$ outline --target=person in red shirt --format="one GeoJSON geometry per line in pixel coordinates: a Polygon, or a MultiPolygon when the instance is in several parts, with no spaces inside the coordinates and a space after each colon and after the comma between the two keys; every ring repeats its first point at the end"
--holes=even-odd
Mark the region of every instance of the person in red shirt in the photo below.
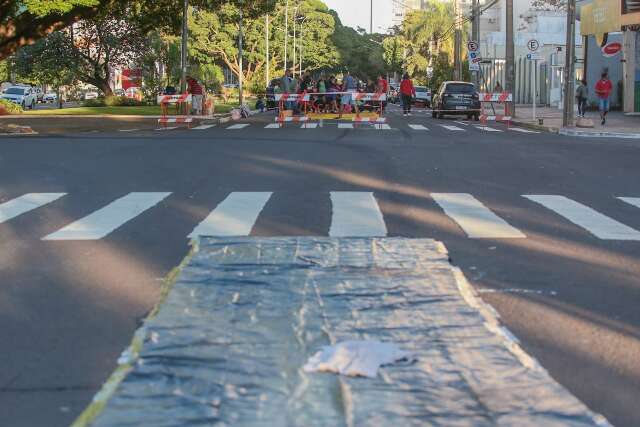
{"type": "Polygon", "coordinates": [[[202,87],[197,80],[190,76],[188,76],[187,79],[188,88],[188,92],[192,95],[192,112],[196,115],[202,115],[203,99],[203,95],[204,91],[202,87]]]}
{"type": "Polygon", "coordinates": [[[610,103],[609,100],[610,95],[613,89],[611,81],[608,78],[608,72],[603,72],[600,80],[596,83],[595,88],[595,92],[599,99],[599,108],[601,119],[601,125],[604,126],[606,122],[606,116],[609,110],[610,103]]]}
{"type": "MultiPolygon", "coordinates": [[[[379,75],[377,83],[377,92],[381,94],[388,94],[389,87],[388,82],[382,75],[379,75]]],[[[383,112],[386,110],[386,100],[382,102],[382,108],[383,112]]]]}
{"type": "Polygon", "coordinates": [[[400,89],[403,107],[403,116],[411,115],[411,107],[412,97],[415,97],[416,92],[414,87],[412,81],[407,73],[405,73],[401,82],[400,89]]]}

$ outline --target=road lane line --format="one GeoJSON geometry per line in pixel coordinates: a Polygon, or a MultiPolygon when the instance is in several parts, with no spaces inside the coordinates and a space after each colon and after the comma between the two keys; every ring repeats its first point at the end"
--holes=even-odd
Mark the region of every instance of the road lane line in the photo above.
{"type": "Polygon", "coordinates": [[[526,198],[540,204],[546,208],[555,212],[571,222],[583,228],[600,239],[611,240],[631,240],[636,241],[640,240],[640,232],[617,221],[612,219],[601,213],[589,207],[563,196],[551,195],[522,195],[526,198]]]}
{"type": "Polygon", "coordinates": [[[332,237],[382,237],[387,235],[387,230],[384,219],[377,202],[372,192],[331,192],[332,210],[332,219],[329,234],[332,237]]]}
{"type": "Polygon", "coordinates": [[[42,239],[47,241],[68,240],[97,240],[106,236],[127,222],[159,203],[171,194],[170,192],[133,192],[110,203],[104,207],[79,220],[72,223],[42,239]]]}
{"type": "Polygon", "coordinates": [[[619,197],[617,198],[623,201],[636,207],[640,208],[640,197],[636,198],[637,197],[619,197]]]}
{"type": "Polygon", "coordinates": [[[283,126],[279,123],[270,123],[265,126],[265,129],[278,129],[282,127],[283,126]]]}
{"type": "Polygon", "coordinates": [[[376,123],[375,125],[374,123],[374,128],[380,130],[391,130],[391,128],[389,124],[384,124],[376,123]]]}
{"type": "Polygon", "coordinates": [[[352,129],[354,128],[352,123],[338,123],[338,128],[341,129],[352,129]]]}
{"type": "Polygon", "coordinates": [[[138,128],[134,129],[120,129],[119,132],[133,132],[140,131],[140,129],[136,129],[138,128]]]}
{"type": "Polygon", "coordinates": [[[431,196],[450,218],[454,220],[470,238],[526,238],[526,235],[510,225],[500,217],[495,214],[472,195],[465,193],[433,193],[431,196]]]}
{"type": "Polygon", "coordinates": [[[29,193],[0,204],[0,224],[25,213],[50,203],[66,195],[66,193],[29,193]]]}
{"type": "Polygon", "coordinates": [[[245,124],[247,123],[243,124],[235,124],[230,126],[225,129],[229,130],[236,130],[243,129],[249,126],[249,124],[245,124]]]}
{"type": "Polygon", "coordinates": [[[254,225],[264,207],[271,197],[272,192],[233,192],[223,201],[189,234],[188,238],[194,238],[200,236],[249,236],[254,225]]]}
{"type": "Polygon", "coordinates": [[[510,127],[509,130],[518,132],[525,133],[539,134],[540,132],[535,131],[527,129],[515,127],[510,127]]]}
{"type": "Polygon", "coordinates": [[[176,127],[168,127],[158,128],[154,130],[156,131],[168,131],[178,129],[177,125],[176,127]]]}
{"type": "Polygon", "coordinates": [[[501,130],[497,129],[486,126],[473,126],[477,129],[482,131],[493,132],[504,132],[501,130]]]}
{"type": "Polygon", "coordinates": [[[455,121],[455,123],[465,126],[467,126],[470,124],[465,122],[459,121],[455,121]]]}
{"type": "Polygon", "coordinates": [[[200,125],[196,127],[192,128],[192,130],[206,130],[212,128],[216,126],[215,124],[203,124],[205,125],[200,125]]]}
{"type": "Polygon", "coordinates": [[[407,125],[413,130],[420,131],[427,131],[430,130],[426,127],[422,125],[418,124],[411,124],[407,125]]]}
{"type": "Polygon", "coordinates": [[[448,130],[453,131],[465,131],[465,130],[459,127],[451,125],[439,125],[442,127],[448,130]]]}
{"type": "Polygon", "coordinates": [[[301,129],[316,129],[318,125],[318,123],[304,123],[301,125],[301,129]]]}

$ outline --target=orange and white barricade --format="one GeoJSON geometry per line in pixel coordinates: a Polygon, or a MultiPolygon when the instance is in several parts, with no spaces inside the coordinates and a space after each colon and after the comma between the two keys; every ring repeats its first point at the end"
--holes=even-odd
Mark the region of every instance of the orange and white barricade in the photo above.
{"type": "Polygon", "coordinates": [[[481,105],[480,120],[485,126],[488,121],[505,122],[509,127],[512,118],[507,109],[507,104],[513,100],[512,93],[504,92],[500,93],[479,93],[479,98],[481,105]],[[503,111],[496,112],[496,103],[503,111]],[[490,112],[486,111],[487,104],[489,104],[491,108],[490,112]]]}
{"type": "Polygon", "coordinates": [[[387,99],[386,93],[356,93],[352,95],[356,101],[363,101],[379,102],[379,115],[381,118],[384,114],[384,103],[387,99]]]}
{"type": "Polygon", "coordinates": [[[161,118],[158,119],[158,123],[163,125],[165,127],[169,124],[186,124],[189,128],[194,119],[190,115],[189,106],[192,101],[192,94],[178,94],[176,95],[159,95],[157,98],[158,103],[160,104],[162,113],[161,118]],[[173,117],[169,116],[168,111],[168,105],[177,105],[179,111],[182,109],[186,110],[186,114],[173,117]]]}
{"type": "Polygon", "coordinates": [[[292,121],[294,120],[284,120],[286,119],[293,118],[285,115],[284,102],[299,102],[304,103],[305,109],[305,118],[306,116],[306,107],[310,99],[310,95],[306,93],[296,94],[283,93],[281,94],[274,94],[274,99],[279,105],[279,114],[277,120],[275,120],[279,122],[292,121]]]}

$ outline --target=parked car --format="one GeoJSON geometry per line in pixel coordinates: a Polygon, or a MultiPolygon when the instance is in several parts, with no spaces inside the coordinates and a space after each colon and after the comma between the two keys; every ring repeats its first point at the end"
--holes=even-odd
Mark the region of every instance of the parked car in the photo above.
{"type": "Polygon", "coordinates": [[[414,104],[422,104],[426,107],[430,107],[432,99],[432,94],[430,89],[426,87],[422,86],[415,86],[416,95],[412,100],[414,104]]]}
{"type": "Polygon", "coordinates": [[[43,97],[43,102],[46,103],[55,103],[58,99],[57,93],[53,92],[47,92],[43,97]]]}
{"type": "Polygon", "coordinates": [[[86,92],[83,97],[84,100],[91,100],[96,99],[99,97],[99,93],[94,91],[88,91],[90,92],[86,92]]]}
{"type": "Polygon", "coordinates": [[[143,97],[143,93],[140,87],[130,87],[125,90],[125,95],[127,98],[131,98],[137,100],[137,101],[141,101],[143,97]]]}
{"type": "Polygon", "coordinates": [[[115,89],[113,92],[114,95],[119,97],[123,97],[125,96],[125,92],[124,89],[115,89]]]}
{"type": "Polygon", "coordinates": [[[442,83],[436,94],[434,95],[432,105],[432,118],[442,118],[446,115],[466,115],[468,119],[474,118],[478,122],[480,113],[480,105],[479,96],[473,83],[458,81],[447,81],[442,83]]]}
{"type": "Polygon", "coordinates": [[[31,87],[27,86],[11,86],[4,91],[0,98],[8,100],[14,103],[20,105],[24,109],[28,108],[33,109],[35,108],[37,101],[37,97],[35,93],[31,87]]]}

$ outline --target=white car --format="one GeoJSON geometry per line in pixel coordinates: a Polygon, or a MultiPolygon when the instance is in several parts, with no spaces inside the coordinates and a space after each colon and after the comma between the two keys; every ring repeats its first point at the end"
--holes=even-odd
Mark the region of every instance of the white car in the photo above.
{"type": "Polygon", "coordinates": [[[20,105],[24,109],[29,108],[34,109],[37,103],[37,96],[35,91],[31,87],[27,86],[11,86],[4,91],[0,97],[0,98],[8,100],[14,103],[20,105]]]}
{"type": "Polygon", "coordinates": [[[428,107],[431,105],[432,98],[432,94],[431,90],[426,87],[422,86],[415,86],[416,95],[412,102],[417,103],[421,103],[428,107]]]}
{"type": "Polygon", "coordinates": [[[90,100],[97,99],[99,96],[98,92],[90,91],[91,92],[86,92],[84,95],[84,100],[90,100]]]}
{"type": "Polygon", "coordinates": [[[53,92],[47,92],[43,97],[43,102],[46,103],[54,103],[57,101],[58,97],[57,98],[57,93],[53,92]]]}

